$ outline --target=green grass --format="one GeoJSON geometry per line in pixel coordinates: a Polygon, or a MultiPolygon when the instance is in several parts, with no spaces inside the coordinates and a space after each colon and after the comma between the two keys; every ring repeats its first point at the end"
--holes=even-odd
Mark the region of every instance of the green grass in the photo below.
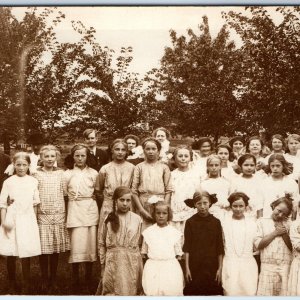
{"type": "MultiPolygon", "coordinates": [[[[72,269],[71,264],[68,263],[69,252],[60,254],[59,261],[57,276],[57,284],[58,288],[55,295],[75,295],[72,291],[71,280],[72,273],[72,269]]],[[[93,264],[93,274],[92,278],[91,287],[89,291],[84,284],[84,267],[82,263],[80,270],[80,286],[78,287],[78,291],[76,295],[95,295],[99,281],[100,273],[100,265],[98,261],[93,264]]],[[[42,281],[40,271],[38,257],[32,257],[31,260],[31,295],[42,295],[41,290],[42,281]]],[[[8,287],[8,282],[6,264],[6,257],[0,256],[0,295],[7,295],[8,287]]],[[[17,279],[21,286],[22,279],[21,266],[20,260],[17,260],[17,279]]]]}

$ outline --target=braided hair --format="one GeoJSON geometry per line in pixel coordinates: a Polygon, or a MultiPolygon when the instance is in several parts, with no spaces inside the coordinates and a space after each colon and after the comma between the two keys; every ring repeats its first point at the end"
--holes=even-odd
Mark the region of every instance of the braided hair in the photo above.
{"type": "Polygon", "coordinates": [[[113,200],[113,210],[107,217],[105,221],[105,224],[109,223],[110,221],[112,230],[116,233],[119,229],[120,225],[119,217],[116,208],[117,204],[117,200],[121,197],[126,194],[131,194],[131,190],[128,187],[122,186],[115,188],[112,198],[113,200]]]}

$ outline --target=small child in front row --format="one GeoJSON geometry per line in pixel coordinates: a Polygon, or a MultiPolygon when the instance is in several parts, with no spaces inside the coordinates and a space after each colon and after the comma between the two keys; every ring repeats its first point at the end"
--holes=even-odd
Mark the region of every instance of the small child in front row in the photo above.
{"type": "MultiPolygon", "coordinates": [[[[300,218],[297,218],[296,220],[292,222],[290,229],[290,237],[293,248],[293,259],[291,265],[288,282],[288,289],[287,296],[300,296],[300,218]]],[[[298,211],[300,208],[300,202],[298,205],[298,211]]]]}
{"type": "Polygon", "coordinates": [[[13,158],[13,163],[15,171],[14,175],[5,180],[3,186],[0,197],[1,218],[2,222],[0,229],[0,255],[7,256],[7,264],[10,293],[17,294],[16,269],[16,257],[21,258],[23,279],[23,293],[28,295],[30,287],[30,257],[41,255],[41,249],[39,231],[36,216],[36,205],[40,202],[38,188],[38,181],[34,178],[28,175],[30,160],[29,154],[22,152],[17,152],[13,158]],[[11,204],[8,206],[8,198],[11,204]]]}
{"type": "Polygon", "coordinates": [[[185,202],[188,206],[197,208],[197,213],[187,220],[185,225],[183,250],[185,254],[186,276],[186,286],[184,290],[184,295],[223,295],[223,290],[221,284],[222,264],[224,252],[221,223],[218,219],[209,213],[209,208],[218,201],[215,194],[210,195],[207,191],[202,191],[193,193],[193,199],[187,199],[185,202]]]}
{"type": "Polygon", "coordinates": [[[165,201],[159,201],[154,205],[153,216],[157,223],[144,230],[142,234],[144,238],[143,244],[141,252],[144,257],[148,256],[148,259],[145,264],[143,274],[142,282],[144,293],[148,296],[183,296],[183,283],[184,281],[182,269],[178,261],[183,254],[181,247],[181,239],[182,235],[180,231],[167,223],[172,220],[172,212],[170,207],[165,201]]]}
{"type": "Polygon", "coordinates": [[[288,232],[290,226],[288,218],[293,209],[293,202],[289,195],[287,195],[278,199],[271,204],[272,212],[271,217],[264,217],[257,220],[257,236],[255,240],[255,247],[260,250],[261,264],[261,271],[259,276],[259,280],[257,294],[259,296],[283,296],[287,295],[288,278],[292,259],[292,246],[288,232]]]}

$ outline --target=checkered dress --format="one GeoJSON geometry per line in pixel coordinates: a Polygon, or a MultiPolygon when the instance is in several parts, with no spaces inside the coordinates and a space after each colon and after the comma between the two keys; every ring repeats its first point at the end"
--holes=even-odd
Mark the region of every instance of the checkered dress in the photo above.
{"type": "Polygon", "coordinates": [[[34,175],[38,181],[38,186],[41,204],[38,207],[37,219],[39,228],[41,244],[42,254],[48,254],[64,252],[70,250],[70,243],[65,221],[65,204],[63,194],[63,171],[56,168],[51,172],[48,172],[39,167],[36,174],[34,175]]]}
{"type": "MultiPolygon", "coordinates": [[[[281,236],[278,236],[266,247],[260,251],[261,259],[261,272],[259,276],[259,281],[257,295],[262,296],[283,296],[287,295],[287,291],[288,279],[292,258],[292,254],[290,250],[289,250],[281,236]]],[[[257,221],[257,236],[255,242],[255,246],[257,247],[264,236],[269,234],[275,230],[275,226],[274,221],[270,218],[262,218],[257,221]]],[[[286,221],[285,226],[289,227],[289,223],[286,221]]]]}

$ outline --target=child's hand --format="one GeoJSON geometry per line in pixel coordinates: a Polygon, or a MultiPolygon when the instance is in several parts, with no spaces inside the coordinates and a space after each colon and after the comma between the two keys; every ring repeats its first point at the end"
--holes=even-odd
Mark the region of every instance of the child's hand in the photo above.
{"type": "Polygon", "coordinates": [[[281,236],[287,233],[287,231],[286,227],[282,224],[275,224],[275,231],[277,236],[281,236]]]}
{"type": "Polygon", "coordinates": [[[191,273],[189,268],[186,269],[186,275],[185,273],[186,278],[186,282],[188,283],[193,280],[192,279],[191,273]]]}
{"type": "Polygon", "coordinates": [[[222,270],[220,267],[217,271],[215,279],[218,283],[220,286],[222,282],[222,270]]]}

